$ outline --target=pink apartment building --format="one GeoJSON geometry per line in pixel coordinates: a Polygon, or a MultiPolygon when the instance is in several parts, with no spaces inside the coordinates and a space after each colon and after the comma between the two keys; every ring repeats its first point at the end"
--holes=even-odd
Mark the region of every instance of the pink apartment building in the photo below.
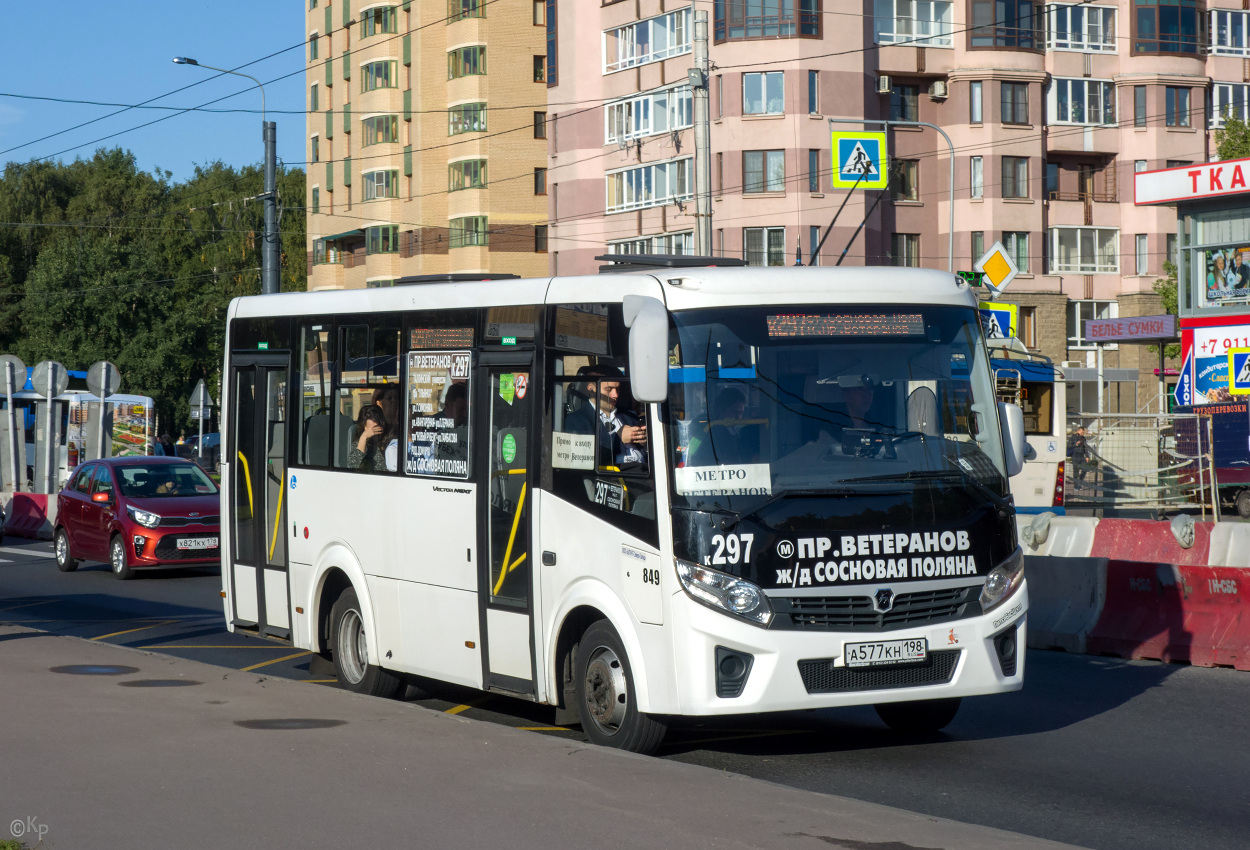
{"type": "MultiPolygon", "coordinates": [[[[713,253],[771,265],[793,264],[798,250],[805,265],[847,193],[830,188],[830,118],[919,121],[943,127],[954,147],[954,269],[969,269],[985,248],[1000,239],[1022,270],[1005,299],[1021,304],[1021,339],[1057,361],[1093,362],[1082,319],[1161,312],[1153,285],[1176,246],[1176,218],[1173,209],[1133,206],[1132,173],[1214,157],[1214,131],[1229,113],[1245,119],[1250,96],[1250,12],[1187,0],[1048,5],[1028,0],[876,0],[854,4],[817,0],[721,0],[684,5],[667,0],[548,0],[550,262],[555,274],[592,272],[601,253],[693,252],[694,133],[687,70],[692,67],[693,9],[709,12],[712,224],[713,253]]],[[[854,192],[815,262],[831,266],[848,246],[843,263],[947,268],[950,156],[945,140],[930,128],[895,127],[889,131],[892,188],[875,207],[879,192],[854,192]]],[[[1111,396],[1118,410],[1157,408],[1154,355],[1128,346],[1105,359],[1118,381],[1111,396]]],[[[1089,410],[1094,387],[1078,380],[1069,407],[1089,410]]]]}

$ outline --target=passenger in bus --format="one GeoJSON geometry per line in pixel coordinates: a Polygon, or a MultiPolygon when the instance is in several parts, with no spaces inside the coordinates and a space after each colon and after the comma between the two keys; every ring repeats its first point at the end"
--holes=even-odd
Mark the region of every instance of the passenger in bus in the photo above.
{"type": "Polygon", "coordinates": [[[437,420],[450,420],[451,429],[456,435],[455,441],[440,442],[437,447],[437,453],[439,457],[461,460],[467,459],[467,432],[469,409],[468,386],[467,382],[462,381],[454,383],[447,389],[443,402],[443,408],[437,414],[437,420]]]}
{"type": "Polygon", "coordinates": [[[624,443],[640,448],[646,443],[646,425],[626,424],[613,417],[620,394],[621,370],[615,366],[596,364],[579,368],[577,375],[578,380],[569,387],[569,403],[564,422],[564,431],[575,434],[598,435],[599,466],[615,465],[624,443]]]}
{"type": "MultiPolygon", "coordinates": [[[[745,439],[747,435],[741,423],[746,411],[746,397],[740,389],[728,387],[720,391],[710,409],[711,415],[706,437],[693,441],[692,462],[694,466],[737,464],[747,462],[750,458],[751,440],[745,439]]],[[[758,434],[754,434],[754,444],[758,446],[758,434]]]]}
{"type": "Polygon", "coordinates": [[[390,384],[374,390],[373,403],[382,409],[387,428],[382,436],[382,442],[385,447],[384,451],[385,467],[389,472],[397,470],[398,454],[398,444],[400,413],[400,396],[398,384],[390,384]]]}
{"type": "Polygon", "coordinates": [[[353,431],[353,445],[348,456],[348,467],[370,471],[387,471],[386,451],[387,439],[387,423],[381,407],[371,404],[362,408],[353,431]]]}
{"type": "Polygon", "coordinates": [[[620,469],[633,468],[646,464],[646,429],[644,417],[640,411],[640,407],[630,392],[628,382],[618,384],[618,398],[609,419],[615,426],[615,433],[620,435],[629,427],[632,439],[627,441],[618,438],[616,448],[616,464],[620,469]]]}

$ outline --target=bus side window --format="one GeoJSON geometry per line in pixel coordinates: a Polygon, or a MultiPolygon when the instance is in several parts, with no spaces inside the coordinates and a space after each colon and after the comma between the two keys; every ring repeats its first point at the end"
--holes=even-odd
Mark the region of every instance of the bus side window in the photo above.
{"type": "MultiPolygon", "coordinates": [[[[301,347],[300,370],[301,402],[299,420],[301,431],[298,443],[300,463],[315,467],[329,467],[332,426],[334,415],[333,392],[334,368],[334,339],[329,320],[303,324],[300,329],[301,347]]],[[[341,430],[344,424],[338,423],[341,430]]]]}

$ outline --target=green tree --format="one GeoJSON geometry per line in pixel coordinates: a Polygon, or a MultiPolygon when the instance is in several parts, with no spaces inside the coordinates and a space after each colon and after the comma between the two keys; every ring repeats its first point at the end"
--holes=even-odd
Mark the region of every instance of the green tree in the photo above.
{"type": "Polygon", "coordinates": [[[1217,154],[1221,160],[1236,159],[1250,157],[1250,128],[1245,121],[1226,115],[1223,128],[1217,130],[1215,135],[1217,154]]]}

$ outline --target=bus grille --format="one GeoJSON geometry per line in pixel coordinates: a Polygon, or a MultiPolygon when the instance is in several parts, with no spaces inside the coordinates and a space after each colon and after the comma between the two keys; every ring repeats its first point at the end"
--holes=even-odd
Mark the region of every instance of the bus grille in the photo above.
{"type": "Polygon", "coordinates": [[[981,614],[978,598],[981,590],[980,586],[956,588],[898,594],[889,612],[877,612],[871,596],[771,597],[777,616],[772,627],[781,629],[843,631],[883,631],[956,620],[981,614]]]}
{"type": "Polygon", "coordinates": [[[903,688],[947,683],[951,680],[959,660],[960,650],[932,651],[924,662],[864,667],[834,667],[832,659],[811,659],[797,662],[807,692],[814,694],[903,688]]]}

